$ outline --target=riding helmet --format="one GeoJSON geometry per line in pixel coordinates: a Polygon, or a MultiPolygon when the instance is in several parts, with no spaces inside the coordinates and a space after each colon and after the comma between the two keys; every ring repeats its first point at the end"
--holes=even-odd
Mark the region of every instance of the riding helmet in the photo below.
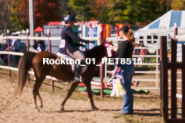
{"type": "Polygon", "coordinates": [[[69,21],[75,21],[76,22],[75,16],[70,15],[66,15],[64,18],[64,22],[67,23],[69,21]]]}

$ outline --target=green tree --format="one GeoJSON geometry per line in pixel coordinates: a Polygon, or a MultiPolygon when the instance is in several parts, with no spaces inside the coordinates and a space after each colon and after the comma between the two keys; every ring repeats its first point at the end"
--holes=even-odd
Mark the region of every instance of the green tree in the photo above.
{"type": "Polygon", "coordinates": [[[11,12],[10,17],[10,21],[13,26],[17,29],[19,30],[24,28],[23,27],[19,17],[19,6],[21,2],[21,0],[12,0],[10,4],[11,4],[10,14],[11,12]]]}
{"type": "Polygon", "coordinates": [[[68,6],[69,0],[60,0],[60,15],[62,19],[68,14],[75,13],[73,11],[75,10],[71,9],[69,5],[68,6]]]}
{"type": "Polygon", "coordinates": [[[106,7],[103,7],[103,8],[101,12],[99,17],[98,15],[98,20],[102,23],[109,23],[108,19],[109,20],[108,12],[106,7]]]}
{"type": "Polygon", "coordinates": [[[164,14],[164,10],[162,9],[161,8],[161,1],[164,1],[162,0],[136,0],[138,1],[132,0],[109,0],[108,9],[109,22],[112,23],[125,23],[134,24],[137,22],[143,23],[147,24],[163,14],[164,14]]]}
{"type": "Polygon", "coordinates": [[[84,20],[89,20],[93,17],[95,16],[92,11],[91,6],[91,1],[89,0],[70,0],[69,2],[69,6],[74,10],[73,12],[75,13],[70,13],[76,15],[77,19],[82,20],[83,20],[84,15],[85,16],[84,20]]]}

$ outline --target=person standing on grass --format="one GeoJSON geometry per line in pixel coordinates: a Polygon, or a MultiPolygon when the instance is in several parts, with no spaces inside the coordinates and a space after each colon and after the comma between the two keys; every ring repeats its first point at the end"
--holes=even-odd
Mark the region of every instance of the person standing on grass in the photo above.
{"type": "Polygon", "coordinates": [[[135,40],[133,34],[132,30],[126,25],[127,26],[123,26],[119,31],[120,31],[120,37],[121,37],[123,41],[120,42],[118,46],[119,47],[115,47],[111,45],[110,48],[116,52],[116,58],[125,58],[126,61],[128,57],[129,59],[130,57],[130,64],[121,64],[119,61],[117,65],[116,63],[115,69],[112,72],[112,76],[114,77],[116,73],[116,72],[119,68],[124,79],[124,82],[122,82],[122,85],[124,89],[126,92],[123,97],[124,100],[123,109],[117,113],[128,114],[132,114],[133,112],[133,94],[131,88],[132,77],[133,77],[135,69],[133,63],[133,61],[131,60],[133,53],[135,40]]]}

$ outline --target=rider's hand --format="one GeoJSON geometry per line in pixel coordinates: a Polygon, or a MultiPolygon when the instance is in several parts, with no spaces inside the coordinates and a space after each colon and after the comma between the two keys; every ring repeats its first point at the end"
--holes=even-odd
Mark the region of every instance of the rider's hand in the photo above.
{"type": "Polygon", "coordinates": [[[112,44],[111,46],[110,44],[109,47],[112,51],[113,47],[112,44]]]}
{"type": "Polygon", "coordinates": [[[89,43],[95,43],[95,41],[89,41],[89,43]]]}
{"type": "Polygon", "coordinates": [[[112,77],[115,77],[116,71],[117,70],[113,70],[112,73],[112,77]]]}
{"type": "Polygon", "coordinates": [[[79,46],[86,47],[84,44],[79,44],[79,46]]]}

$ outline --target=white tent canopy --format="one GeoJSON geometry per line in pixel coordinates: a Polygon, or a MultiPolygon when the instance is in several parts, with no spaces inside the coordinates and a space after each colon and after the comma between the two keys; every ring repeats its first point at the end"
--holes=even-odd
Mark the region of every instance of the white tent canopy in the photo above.
{"type": "MultiPolygon", "coordinates": [[[[173,38],[174,36],[174,24],[176,23],[178,27],[178,34],[185,34],[185,11],[180,11],[170,10],[170,11],[155,20],[154,21],[143,28],[140,29],[136,32],[135,33],[136,43],[143,41],[144,45],[147,45],[148,43],[148,36],[151,36],[149,42],[151,43],[155,43],[153,42],[159,41],[159,36],[168,36],[168,38],[173,38]],[[152,37],[157,36],[158,36],[158,40],[157,40],[152,37]]],[[[184,40],[183,41],[185,40],[181,38],[180,40],[184,40]]]]}

